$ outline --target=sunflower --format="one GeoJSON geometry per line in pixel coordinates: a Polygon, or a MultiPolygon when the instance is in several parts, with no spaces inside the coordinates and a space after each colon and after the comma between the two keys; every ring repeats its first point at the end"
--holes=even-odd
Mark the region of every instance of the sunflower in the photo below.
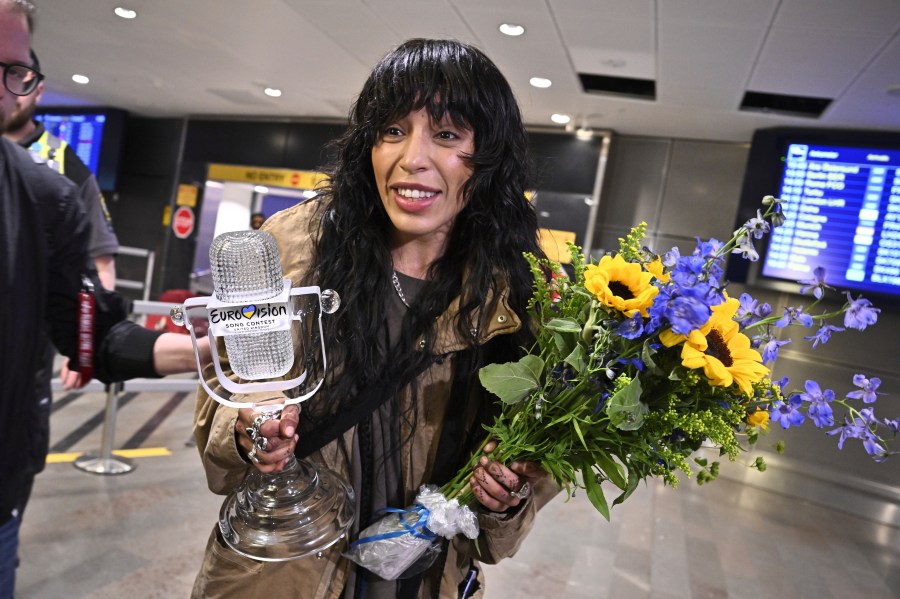
{"type": "Polygon", "coordinates": [[[644,264],[645,269],[657,278],[660,282],[664,284],[669,282],[671,277],[669,273],[664,273],[664,267],[661,258],[657,257],[652,261],[644,264]]]}
{"type": "Polygon", "coordinates": [[[654,275],[643,270],[640,264],[626,262],[619,254],[614,257],[604,256],[597,265],[593,264],[587,266],[584,273],[586,289],[592,293],[602,305],[613,308],[630,317],[639,312],[643,317],[648,317],[648,310],[658,292],[658,288],[651,284],[654,275]]]}
{"type": "Polygon", "coordinates": [[[760,427],[765,430],[768,430],[770,417],[768,412],[764,410],[757,410],[754,412],[747,415],[747,423],[749,426],[760,427]]]}
{"type": "Polygon", "coordinates": [[[749,337],[739,332],[739,324],[732,319],[741,303],[736,299],[730,298],[724,302],[711,308],[712,314],[706,325],[700,329],[691,331],[684,343],[681,355],[683,365],[688,368],[695,369],[703,368],[706,375],[712,385],[726,387],[736,383],[746,395],[752,395],[752,384],[762,379],[769,371],[762,363],[761,354],[752,348],[749,337]]]}

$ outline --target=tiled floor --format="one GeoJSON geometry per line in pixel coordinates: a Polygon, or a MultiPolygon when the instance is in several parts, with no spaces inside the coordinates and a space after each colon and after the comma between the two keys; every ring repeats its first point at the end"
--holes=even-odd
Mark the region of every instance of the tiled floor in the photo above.
{"type": "MultiPolygon", "coordinates": [[[[885,599],[900,596],[900,529],[861,519],[805,501],[723,479],[702,487],[687,482],[676,490],[653,483],[639,489],[625,505],[613,508],[611,523],[598,516],[581,495],[566,503],[564,494],[542,511],[536,527],[514,559],[486,568],[489,599],[544,598],[563,599],[594,598],[852,598],[885,599]]],[[[171,455],[133,458],[134,471],[119,476],[97,475],[78,470],[68,461],[49,464],[40,476],[24,521],[17,595],[18,599],[139,598],[187,598],[209,532],[217,516],[221,498],[208,493],[195,448],[189,447],[193,394],[143,392],[120,399],[114,447],[136,449],[165,448],[171,455]]],[[[52,419],[52,450],[58,454],[100,450],[105,393],[57,394],[52,419]]]]}

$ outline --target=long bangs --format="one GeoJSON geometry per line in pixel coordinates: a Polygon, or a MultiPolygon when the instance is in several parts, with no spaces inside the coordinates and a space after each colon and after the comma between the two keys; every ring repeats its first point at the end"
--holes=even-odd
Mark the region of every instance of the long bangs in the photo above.
{"type": "Polygon", "coordinates": [[[365,91],[367,97],[363,107],[366,114],[358,114],[362,122],[373,125],[379,130],[409,113],[425,108],[435,123],[448,116],[455,126],[475,131],[477,149],[477,137],[487,118],[485,102],[489,98],[481,97],[476,81],[484,70],[473,49],[455,42],[439,40],[410,40],[386,57],[373,72],[365,91]]]}

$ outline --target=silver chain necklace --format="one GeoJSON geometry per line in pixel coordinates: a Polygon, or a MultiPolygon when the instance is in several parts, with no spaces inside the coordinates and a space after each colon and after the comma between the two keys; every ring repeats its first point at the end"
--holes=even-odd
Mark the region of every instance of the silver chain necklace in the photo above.
{"type": "Polygon", "coordinates": [[[406,299],[402,290],[398,276],[395,270],[392,270],[392,282],[396,292],[402,303],[409,309],[409,305],[406,299]]]}

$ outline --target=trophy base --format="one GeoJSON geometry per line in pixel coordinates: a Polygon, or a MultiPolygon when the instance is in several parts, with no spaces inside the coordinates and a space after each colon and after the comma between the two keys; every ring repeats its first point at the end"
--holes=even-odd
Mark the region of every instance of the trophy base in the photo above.
{"type": "Polygon", "coordinates": [[[336,474],[328,470],[318,471],[310,462],[291,460],[284,470],[271,474],[263,474],[254,470],[224,502],[220,511],[219,529],[226,544],[239,554],[260,561],[286,561],[321,553],[342,539],[352,524],[355,510],[355,497],[352,488],[336,474]]]}

